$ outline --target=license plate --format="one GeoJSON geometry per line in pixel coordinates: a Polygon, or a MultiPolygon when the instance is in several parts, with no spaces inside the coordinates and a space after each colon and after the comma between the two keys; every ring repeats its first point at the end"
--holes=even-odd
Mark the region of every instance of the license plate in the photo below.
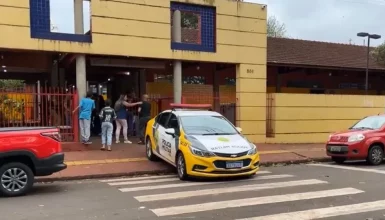
{"type": "Polygon", "coordinates": [[[330,146],[330,151],[335,152],[340,152],[341,151],[341,147],[337,146],[332,146],[331,148],[330,146]]]}
{"type": "Polygon", "coordinates": [[[237,168],[241,168],[243,167],[243,163],[242,161],[238,161],[236,162],[226,162],[226,168],[229,169],[237,168]]]}

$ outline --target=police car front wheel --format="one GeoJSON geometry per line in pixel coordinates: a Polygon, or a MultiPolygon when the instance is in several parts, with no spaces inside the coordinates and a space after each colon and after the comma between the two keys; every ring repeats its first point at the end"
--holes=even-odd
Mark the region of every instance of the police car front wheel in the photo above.
{"type": "Polygon", "coordinates": [[[181,180],[185,180],[189,178],[188,177],[186,170],[186,165],[183,153],[181,152],[179,152],[177,156],[176,166],[179,179],[181,180]]]}
{"type": "Polygon", "coordinates": [[[158,159],[158,157],[157,156],[153,154],[152,147],[152,143],[149,137],[148,139],[147,137],[146,142],[146,152],[147,158],[151,161],[157,161],[158,159]]]}

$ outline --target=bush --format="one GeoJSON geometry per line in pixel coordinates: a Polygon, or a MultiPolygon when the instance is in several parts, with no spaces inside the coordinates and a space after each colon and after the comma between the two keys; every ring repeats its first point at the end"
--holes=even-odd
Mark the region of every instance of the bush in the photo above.
{"type": "Polygon", "coordinates": [[[378,46],[373,50],[371,52],[372,57],[379,63],[383,65],[385,65],[385,41],[384,43],[378,46]]]}

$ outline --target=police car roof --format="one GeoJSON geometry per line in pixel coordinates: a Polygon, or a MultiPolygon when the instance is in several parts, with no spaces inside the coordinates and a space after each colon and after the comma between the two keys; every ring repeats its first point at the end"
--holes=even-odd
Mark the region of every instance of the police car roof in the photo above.
{"type": "Polygon", "coordinates": [[[202,110],[188,110],[185,109],[181,110],[174,110],[176,111],[168,110],[164,111],[161,113],[166,112],[173,112],[175,115],[180,116],[214,116],[223,116],[219,113],[214,111],[202,110]]]}

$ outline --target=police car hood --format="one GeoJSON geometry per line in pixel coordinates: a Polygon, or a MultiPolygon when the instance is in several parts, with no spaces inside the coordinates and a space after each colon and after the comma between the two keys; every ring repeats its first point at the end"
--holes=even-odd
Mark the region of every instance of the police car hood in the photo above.
{"type": "Polygon", "coordinates": [[[235,135],[190,135],[186,138],[191,142],[192,147],[201,150],[220,153],[232,154],[244,152],[252,149],[251,144],[242,136],[237,134],[235,135]]]}

